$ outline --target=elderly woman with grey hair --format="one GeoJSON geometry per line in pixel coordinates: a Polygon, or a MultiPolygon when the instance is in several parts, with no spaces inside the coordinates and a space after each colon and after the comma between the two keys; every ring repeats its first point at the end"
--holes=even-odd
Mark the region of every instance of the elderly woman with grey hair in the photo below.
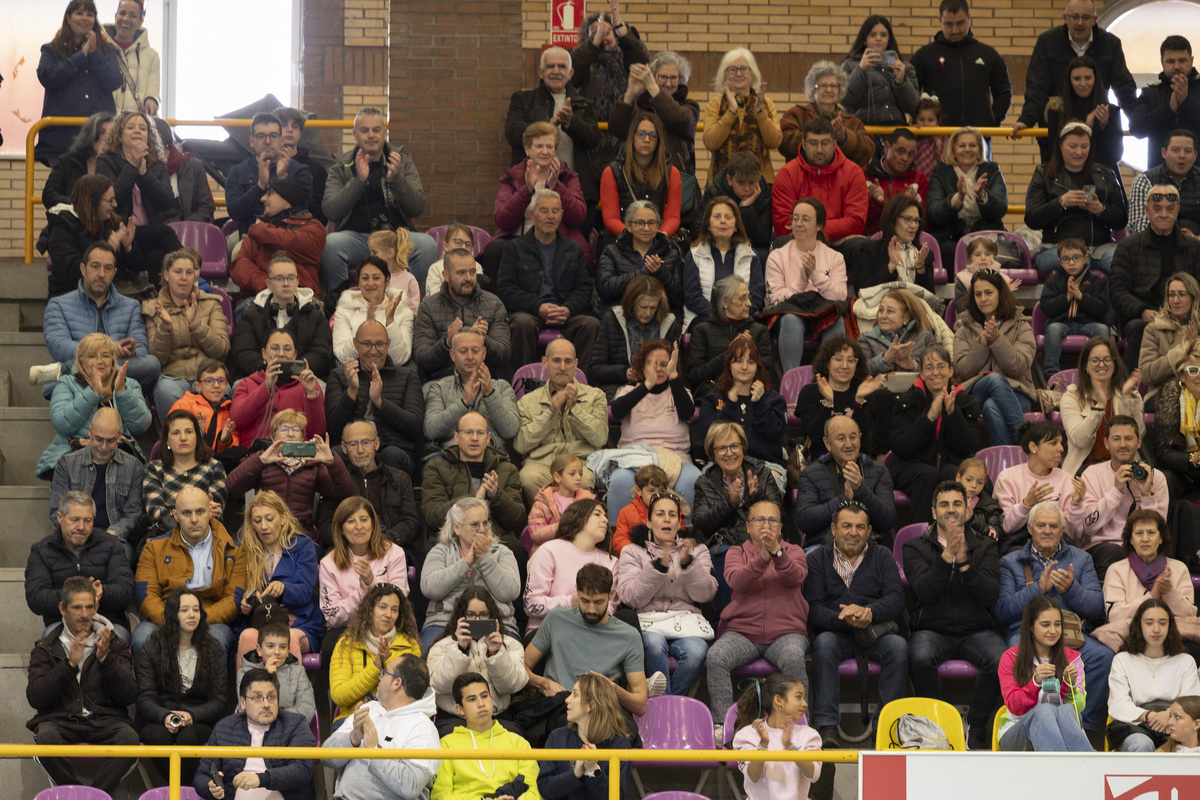
{"type": "Polygon", "coordinates": [[[735,48],[724,54],[713,77],[712,94],[705,111],[703,142],[712,154],[708,175],[714,175],[726,167],[731,156],[738,151],[749,151],[759,158],[762,177],[769,183],[774,181],[775,170],[771,161],[770,150],[780,146],[782,138],[774,104],[765,94],[766,86],[755,58],[747,48],[735,48]]]}
{"type": "Polygon", "coordinates": [[[846,157],[864,168],[876,152],[872,137],[865,131],[863,121],[846,111],[838,102],[847,90],[849,80],[847,75],[835,62],[824,60],[814,63],[805,78],[805,92],[809,102],[796,105],[785,114],[781,122],[782,140],[779,151],[788,162],[797,156],[803,139],[805,124],[816,116],[828,120],[833,128],[836,144],[846,157]]]}
{"type": "Polygon", "coordinates": [[[628,83],[624,96],[613,107],[609,117],[609,133],[619,139],[624,139],[638,111],[657,116],[660,120],[665,133],[664,147],[671,163],[683,172],[695,174],[695,133],[700,114],[699,104],[688,98],[688,83],[691,72],[690,62],[681,54],[668,50],[657,53],[648,65],[637,63],[630,65],[628,83]]]}
{"type": "Polygon", "coordinates": [[[711,312],[706,316],[697,317],[688,329],[691,337],[684,359],[684,374],[697,399],[715,390],[715,381],[723,372],[726,353],[731,343],[740,336],[753,340],[764,363],[768,368],[773,382],[778,385],[779,377],[768,328],[750,316],[749,287],[742,277],[736,274],[720,279],[714,284],[711,296],[711,312]]]}
{"type": "Polygon", "coordinates": [[[486,587],[498,605],[506,632],[520,637],[514,616],[513,601],[521,595],[521,580],[516,560],[510,549],[499,541],[492,529],[487,501],[473,497],[464,497],[455,502],[448,512],[438,535],[438,541],[426,556],[420,580],[421,592],[429,601],[424,627],[421,632],[422,650],[427,653],[431,645],[442,635],[458,597],[469,587],[479,585],[486,587]]]}
{"type": "Polygon", "coordinates": [[[596,277],[597,293],[602,303],[609,308],[619,303],[633,278],[639,275],[647,275],[655,278],[664,287],[671,309],[679,309],[682,304],[682,257],[665,234],[660,231],[661,217],[658,209],[652,201],[639,199],[630,203],[624,213],[625,230],[616,241],[606,247],[600,256],[596,277]]]}

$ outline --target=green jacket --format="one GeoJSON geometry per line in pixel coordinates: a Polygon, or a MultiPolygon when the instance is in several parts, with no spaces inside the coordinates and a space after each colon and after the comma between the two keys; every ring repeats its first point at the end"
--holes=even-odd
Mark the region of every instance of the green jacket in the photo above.
{"type": "MultiPolygon", "coordinates": [[[[445,521],[447,512],[458,499],[472,494],[470,470],[461,459],[459,445],[452,445],[442,449],[442,458],[434,459],[427,463],[422,484],[422,510],[430,535],[436,535],[445,521]]],[[[522,487],[517,469],[502,451],[489,446],[483,454],[484,472],[496,471],[499,485],[495,496],[489,499],[491,522],[501,529],[498,533],[519,536],[526,523],[527,513],[522,494],[522,487]]]]}

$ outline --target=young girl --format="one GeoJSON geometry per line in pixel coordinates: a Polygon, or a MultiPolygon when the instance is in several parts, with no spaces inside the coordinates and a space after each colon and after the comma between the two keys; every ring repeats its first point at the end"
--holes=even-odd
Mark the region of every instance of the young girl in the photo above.
{"type": "MultiPolygon", "coordinates": [[[[913,167],[930,178],[939,160],[948,140],[948,136],[919,136],[913,167]]],[[[937,127],[942,126],[942,109],[938,99],[924,94],[918,104],[913,123],[916,128],[937,127]]]]}
{"type": "MultiPolygon", "coordinates": [[[[555,538],[542,546],[534,556],[529,559],[525,602],[528,615],[527,644],[551,609],[562,606],[570,606],[575,593],[576,575],[583,565],[593,563],[607,568],[616,575],[618,560],[611,553],[611,532],[604,503],[594,499],[585,499],[572,504],[561,516],[555,538]]],[[[616,611],[615,586],[614,595],[609,612],[616,611]]]]}
{"type": "Polygon", "coordinates": [[[367,241],[370,255],[386,261],[390,271],[390,288],[405,292],[405,297],[415,317],[418,311],[421,294],[417,280],[409,270],[408,260],[413,248],[409,236],[409,231],[404,228],[398,228],[394,231],[383,230],[372,233],[367,241]]]}
{"type": "MultiPolygon", "coordinates": [[[[650,500],[656,495],[667,491],[671,483],[665,471],[657,465],[647,465],[638,469],[634,477],[634,488],[632,492],[632,502],[621,509],[619,513],[613,540],[614,554],[619,555],[622,549],[631,542],[630,534],[634,527],[648,524],[650,500]]],[[[691,512],[684,503],[682,514],[685,515],[691,512]]],[[[686,527],[681,516],[679,529],[686,527]]]]}
{"type": "Polygon", "coordinates": [[[563,512],[575,501],[595,498],[595,493],[581,488],[584,472],[583,462],[574,454],[567,452],[555,457],[550,466],[551,482],[538,493],[534,500],[528,519],[528,525],[534,545],[531,554],[542,544],[555,538],[558,528],[558,522],[563,512]]]}
{"type": "Polygon", "coordinates": [[[988,478],[985,464],[977,458],[966,458],[959,464],[955,479],[966,488],[968,507],[972,514],[966,525],[981,536],[988,536],[998,541],[1002,531],[1002,510],[999,504],[986,490],[988,478]]]}
{"type": "Polygon", "coordinates": [[[1191,695],[1179,697],[1168,709],[1168,723],[1170,739],[1159,748],[1157,752],[1172,753],[1193,753],[1200,752],[1200,696],[1191,695]]]}
{"type": "MultiPolygon", "coordinates": [[[[808,708],[801,680],[782,674],[774,674],[753,683],[740,697],[737,704],[736,733],[733,739],[733,748],[739,750],[821,750],[820,735],[813,728],[799,723],[808,708]]],[[[771,798],[807,798],[810,786],[820,777],[821,762],[755,762],[738,762],[744,777],[744,788],[748,800],[767,800],[771,798]]]]}
{"type": "Polygon", "coordinates": [[[991,269],[1001,273],[1008,283],[1010,291],[1014,292],[1021,286],[1021,281],[1008,275],[997,260],[998,247],[995,241],[986,235],[978,235],[966,243],[966,265],[955,275],[955,311],[962,314],[966,309],[967,296],[973,274],[983,269],[991,269]]]}
{"type": "Polygon", "coordinates": [[[1030,602],[1023,614],[1018,646],[1009,648],[1002,657],[999,667],[999,679],[1006,709],[998,739],[1001,750],[1024,751],[1030,743],[1036,751],[1092,752],[1092,748],[1081,726],[1079,715],[1084,704],[1085,690],[1084,669],[1080,653],[1062,645],[1062,613],[1057,601],[1040,594],[1030,602]]]}

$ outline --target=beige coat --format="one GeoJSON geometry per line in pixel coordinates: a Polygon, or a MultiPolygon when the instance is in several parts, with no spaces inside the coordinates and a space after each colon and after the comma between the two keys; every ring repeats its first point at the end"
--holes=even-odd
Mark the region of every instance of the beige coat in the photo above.
{"type": "Polygon", "coordinates": [[[1031,376],[1031,369],[1036,352],[1036,343],[1029,320],[1018,312],[1012,319],[998,321],[999,336],[989,347],[981,343],[983,326],[967,313],[957,316],[953,350],[955,376],[967,391],[986,372],[992,371],[1004,374],[1014,390],[1024,394],[1036,403],[1037,395],[1031,376]]]}
{"type": "Polygon", "coordinates": [[[1184,328],[1169,318],[1160,311],[1153,322],[1146,326],[1144,330],[1138,364],[1141,371],[1141,379],[1149,388],[1146,399],[1156,394],[1163,384],[1175,377],[1177,367],[1182,360],[1184,348],[1184,328]]]}
{"type": "MultiPolygon", "coordinates": [[[[1060,406],[1062,421],[1067,437],[1067,451],[1063,459],[1062,469],[1070,475],[1075,475],[1093,448],[1099,427],[1104,418],[1105,409],[1089,404],[1085,406],[1079,393],[1078,384],[1072,384],[1062,396],[1060,406]]],[[[1131,396],[1116,394],[1113,398],[1112,415],[1127,415],[1136,419],[1139,437],[1144,436],[1143,399],[1136,387],[1131,396]]]]}
{"type": "Polygon", "coordinates": [[[218,297],[197,291],[198,303],[196,330],[189,330],[184,308],[173,303],[168,288],[164,285],[157,298],[143,301],[142,310],[145,321],[150,353],[160,361],[163,375],[195,380],[198,364],[208,358],[224,361],[230,349],[228,325],[218,297]],[[156,303],[160,301],[173,322],[169,331],[156,312],[156,303]]]}
{"type": "MultiPolygon", "coordinates": [[[[1107,609],[1108,623],[1094,630],[1093,636],[1114,651],[1118,651],[1127,636],[1132,619],[1141,603],[1150,596],[1130,567],[1128,560],[1124,559],[1111,565],[1106,572],[1103,590],[1104,603],[1107,609]]],[[[1194,602],[1194,590],[1187,567],[1180,561],[1168,557],[1167,566],[1171,574],[1171,587],[1161,598],[1171,610],[1184,638],[1200,641],[1200,622],[1194,602]]]]}

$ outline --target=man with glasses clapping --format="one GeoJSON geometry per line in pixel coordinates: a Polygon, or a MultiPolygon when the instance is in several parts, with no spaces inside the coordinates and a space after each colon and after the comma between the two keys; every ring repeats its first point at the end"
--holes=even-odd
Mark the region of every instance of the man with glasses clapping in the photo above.
{"type": "Polygon", "coordinates": [[[294,162],[281,152],[282,129],[279,120],[270,113],[261,112],[253,116],[249,143],[254,155],[230,168],[226,182],[226,209],[230,218],[238,222],[240,235],[244,235],[256,216],[264,213],[263,198],[273,181],[289,177],[297,180],[304,186],[305,196],[294,208],[307,208],[312,192],[312,174],[308,167],[299,162],[294,162]]]}

